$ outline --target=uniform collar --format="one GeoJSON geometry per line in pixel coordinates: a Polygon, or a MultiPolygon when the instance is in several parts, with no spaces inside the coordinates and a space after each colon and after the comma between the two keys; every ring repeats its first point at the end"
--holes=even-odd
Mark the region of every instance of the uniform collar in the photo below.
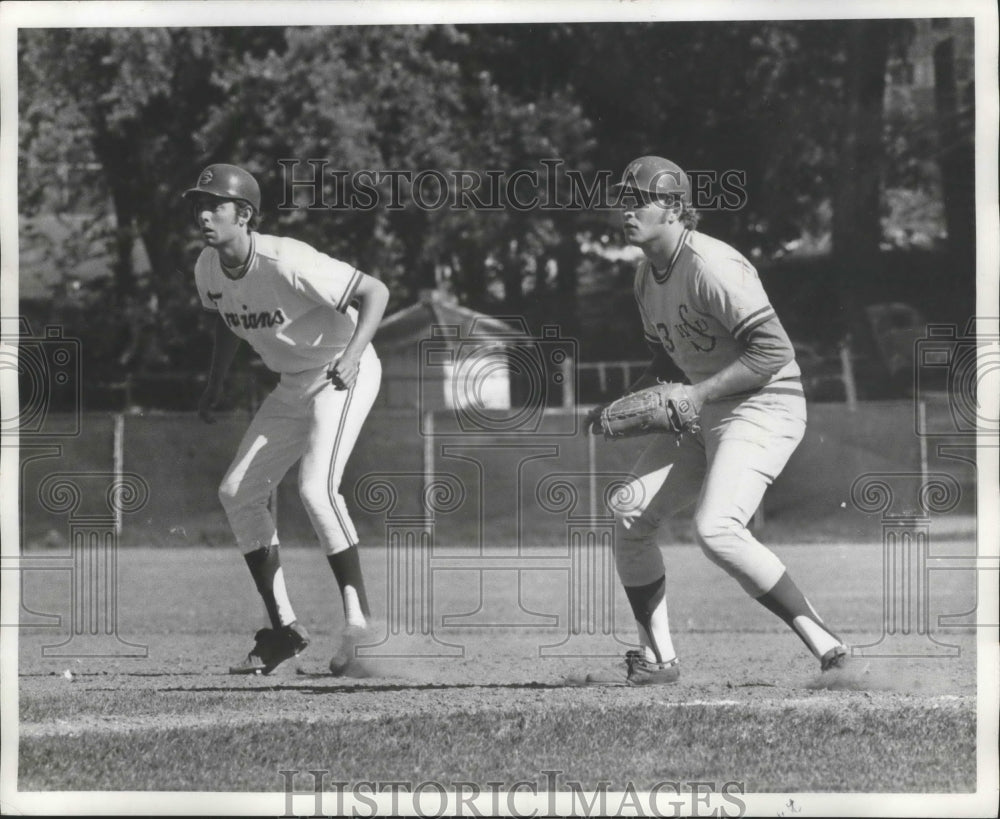
{"type": "Polygon", "coordinates": [[[240,265],[234,268],[230,268],[221,261],[221,254],[219,257],[219,263],[223,273],[226,277],[232,281],[236,281],[242,279],[246,274],[253,263],[256,253],[255,232],[249,233],[250,241],[250,248],[246,260],[240,265]]]}
{"type": "Polygon", "coordinates": [[[653,277],[657,283],[663,283],[669,278],[684,247],[691,232],[690,229],[685,228],[680,237],[674,252],[666,268],[661,271],[656,269],[651,260],[648,264],[653,277]]]}

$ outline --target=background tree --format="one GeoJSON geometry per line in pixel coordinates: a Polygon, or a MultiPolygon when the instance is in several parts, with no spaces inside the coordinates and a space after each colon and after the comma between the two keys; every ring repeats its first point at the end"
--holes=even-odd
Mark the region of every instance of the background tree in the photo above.
{"type": "Polygon", "coordinates": [[[938,149],[936,153],[941,174],[944,211],[950,251],[957,265],[965,268],[974,267],[976,222],[975,201],[975,157],[974,138],[975,116],[975,88],[971,83],[960,99],[956,81],[956,48],[953,34],[946,26],[934,48],[935,92],[934,98],[938,149]]]}
{"type": "Polygon", "coordinates": [[[958,97],[948,68],[956,63],[947,30],[938,28],[936,115],[905,107],[883,111],[886,71],[908,50],[912,23],[874,20],[452,26],[21,30],[19,34],[20,205],[29,237],[33,214],[62,214],[73,241],[62,240],[52,264],[68,267],[106,242],[112,277],[63,302],[60,320],[87,341],[96,377],[157,366],[202,369],[205,338],[190,273],[200,244],[178,195],[209,162],[239,162],[260,175],[265,190],[265,230],[297,236],[381,276],[393,289],[391,310],[415,300],[419,291],[443,281],[462,303],[493,313],[522,313],[533,326],[555,322],[574,335],[581,322],[588,327],[588,358],[643,356],[629,293],[630,269],[612,254],[619,242],[616,214],[594,207],[512,207],[507,189],[478,192],[499,197],[497,209],[420,208],[417,194],[402,180],[394,208],[384,187],[377,208],[323,206],[350,198],[344,179],[327,174],[320,202],[280,208],[287,191],[279,160],[326,162],[328,171],[533,171],[563,181],[570,168],[592,182],[601,171],[615,177],[630,159],[643,153],[664,153],[694,171],[742,173],[746,199],[708,204],[703,226],[748,253],[761,269],[797,246],[833,252],[823,272],[796,282],[790,292],[811,294],[797,316],[817,305],[829,313],[795,330],[839,326],[864,341],[863,305],[881,276],[887,212],[886,184],[945,204],[949,239],[971,259],[973,234],[971,103],[958,97]],[[134,262],[139,247],[147,252],[152,275],[140,276],[134,262]]]}
{"type": "Polygon", "coordinates": [[[837,272],[836,290],[841,308],[841,318],[855,351],[860,352],[869,366],[874,360],[874,344],[852,282],[860,274],[871,276],[877,267],[881,235],[880,202],[884,153],[882,149],[884,82],[888,53],[888,31],[881,21],[864,20],[845,22],[845,42],[844,82],[841,96],[843,117],[838,131],[840,172],[833,191],[832,241],[835,268],[837,272]]]}
{"type": "Polygon", "coordinates": [[[190,241],[189,217],[178,198],[180,186],[188,183],[203,151],[196,138],[206,111],[219,101],[211,79],[213,71],[239,51],[253,51],[273,41],[274,31],[255,30],[240,38],[223,29],[36,29],[19,31],[20,119],[20,148],[30,170],[20,176],[21,201],[40,209],[93,214],[105,231],[113,275],[111,282],[98,282],[80,297],[76,311],[61,317],[83,340],[88,373],[111,378],[122,369],[156,366],[187,366],[202,354],[198,311],[183,260],[190,241]],[[139,237],[148,256],[150,276],[140,282],[133,265],[133,248],[139,237]],[[157,341],[151,352],[129,359],[127,353],[140,336],[157,341]],[[71,175],[54,205],[50,191],[54,171],[71,175]],[[66,133],[54,134],[45,110],[56,111],[54,122],[71,121],[75,126],[66,133]],[[78,175],[92,163],[100,169],[100,175],[78,175]],[[87,314],[101,314],[99,333],[87,314]],[[53,139],[58,147],[45,147],[53,139]]]}

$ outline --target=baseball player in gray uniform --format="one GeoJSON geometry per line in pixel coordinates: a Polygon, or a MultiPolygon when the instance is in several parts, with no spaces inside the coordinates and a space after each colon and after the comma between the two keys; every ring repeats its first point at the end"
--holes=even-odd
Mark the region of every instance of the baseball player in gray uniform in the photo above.
{"type": "MultiPolygon", "coordinates": [[[[706,556],[732,576],[749,595],[783,620],[804,642],[824,671],[845,664],[848,648],[825,624],[790,577],[780,559],[746,528],[763,496],[802,439],[806,423],[806,405],[793,348],[751,264],[731,246],[696,231],[698,214],[691,208],[691,183],[685,171],[665,158],[645,155],[629,164],[619,184],[625,239],[645,253],[635,273],[634,290],[646,339],[655,357],[632,390],[655,384],[671,359],[691,382],[686,391],[700,417],[700,430],[680,436],[655,434],[632,471],[636,477],[612,498],[611,507],[616,519],[616,567],[635,617],[641,649],[626,653],[627,682],[632,685],[671,683],[679,678],[679,666],[670,631],[665,593],[665,568],[657,537],[659,525],[693,503],[695,536],[706,556]]],[[[595,673],[589,682],[613,681],[595,673]]]]}
{"type": "Polygon", "coordinates": [[[206,245],[195,264],[195,282],[203,307],[217,314],[209,379],[197,411],[202,419],[211,424],[225,378],[241,340],[247,341],[271,370],[280,375],[279,383],[258,409],[221,484],[219,496],[269,618],[271,627],[259,630],[246,659],[229,669],[234,674],[267,674],[308,646],[309,634],[297,620],[285,586],[276,527],[268,506],[270,495],[292,465],[300,461],[298,490],[340,590],[345,622],[340,648],[330,662],[331,673],[344,673],[355,641],[367,624],[369,613],[358,553],[358,536],[339,488],[344,468],[379,389],[382,369],[371,342],[388,302],[388,290],[380,281],[297,240],[257,233],[261,201],[257,180],[243,168],[216,163],[203,169],[195,185],[183,193],[206,245]]]}

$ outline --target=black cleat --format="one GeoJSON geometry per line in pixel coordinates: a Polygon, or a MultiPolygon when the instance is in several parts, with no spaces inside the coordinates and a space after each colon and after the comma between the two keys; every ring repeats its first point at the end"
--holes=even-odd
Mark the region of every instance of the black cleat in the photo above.
{"type": "Polygon", "coordinates": [[[301,653],[308,646],[310,638],[306,629],[296,621],[277,630],[268,628],[259,630],[255,636],[255,644],[243,661],[229,668],[229,674],[255,675],[268,675],[285,661],[301,653]]]}

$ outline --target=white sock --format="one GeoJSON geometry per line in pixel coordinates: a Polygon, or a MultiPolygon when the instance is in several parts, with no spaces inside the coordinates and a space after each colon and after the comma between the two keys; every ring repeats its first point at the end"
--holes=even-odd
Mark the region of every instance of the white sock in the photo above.
{"type": "Polygon", "coordinates": [[[806,616],[796,616],[793,621],[793,627],[817,658],[821,658],[827,651],[842,644],[836,638],[814,620],[806,616]]]}
{"type": "Polygon", "coordinates": [[[665,596],[659,602],[653,611],[650,619],[648,632],[642,625],[637,623],[639,636],[645,659],[650,662],[669,662],[676,658],[676,654],[672,641],[670,630],[665,596]]]}
{"type": "Polygon", "coordinates": [[[345,584],[342,591],[343,602],[345,614],[346,624],[349,626],[365,627],[367,622],[361,607],[359,597],[355,588],[349,584],[345,584]]]}
{"type": "Polygon", "coordinates": [[[296,617],[288,596],[284,580],[283,570],[280,566],[277,570],[272,583],[272,589],[280,621],[283,626],[288,625],[296,620],[296,617]]]}

